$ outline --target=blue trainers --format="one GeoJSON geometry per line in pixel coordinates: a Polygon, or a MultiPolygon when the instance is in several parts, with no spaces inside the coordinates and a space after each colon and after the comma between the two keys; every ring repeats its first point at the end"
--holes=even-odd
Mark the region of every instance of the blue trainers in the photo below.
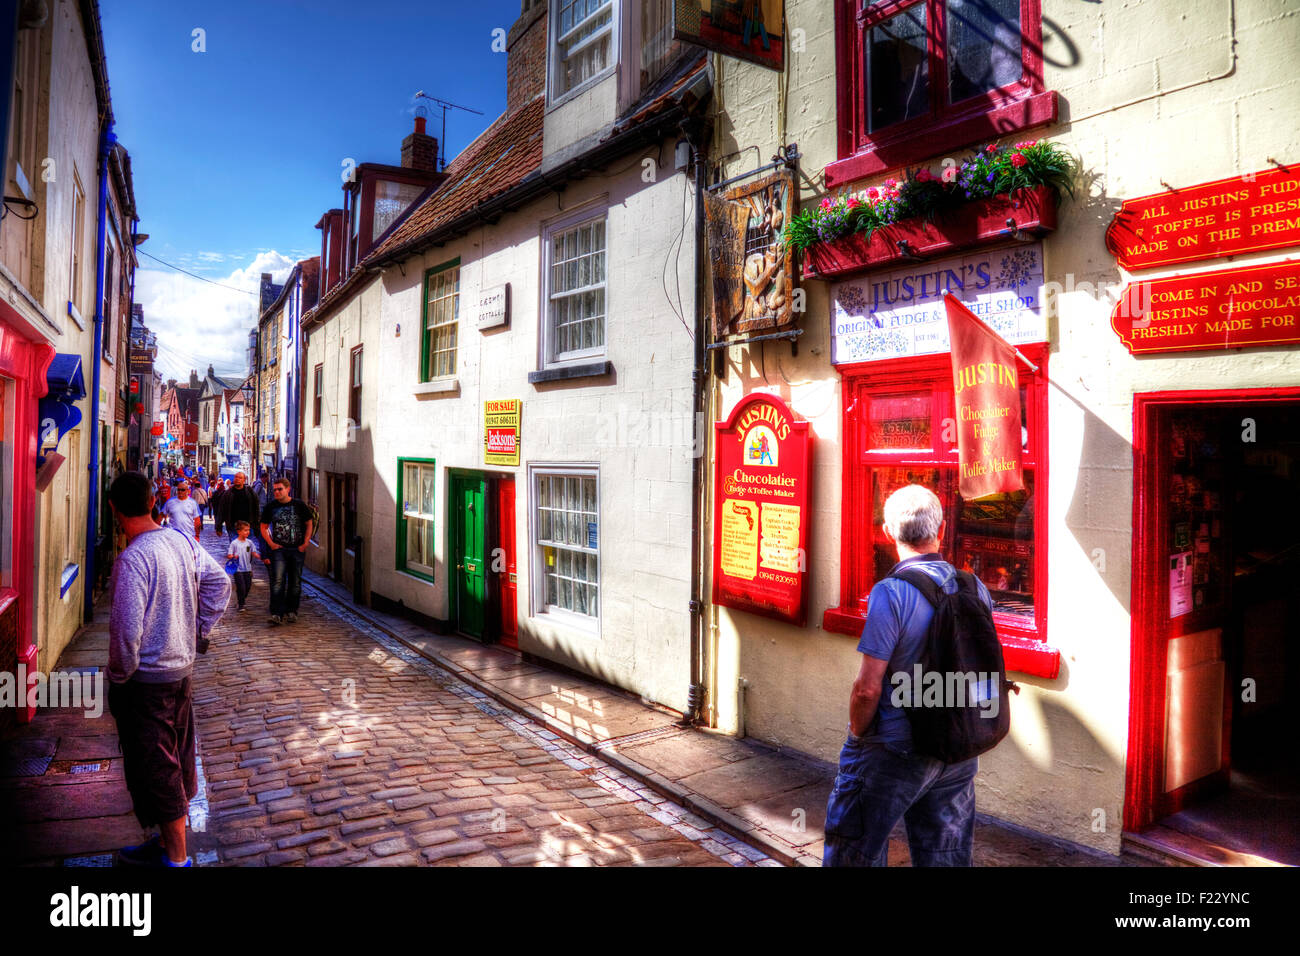
{"type": "Polygon", "coordinates": [[[167,859],[165,851],[162,845],[160,835],[155,834],[144,843],[138,845],[123,847],[118,852],[118,861],[120,865],[154,867],[162,865],[163,861],[167,859]]]}
{"type": "Polygon", "coordinates": [[[174,862],[164,854],[162,858],[162,866],[169,868],[189,868],[193,866],[192,858],[187,857],[183,863],[178,863],[174,862]]]}

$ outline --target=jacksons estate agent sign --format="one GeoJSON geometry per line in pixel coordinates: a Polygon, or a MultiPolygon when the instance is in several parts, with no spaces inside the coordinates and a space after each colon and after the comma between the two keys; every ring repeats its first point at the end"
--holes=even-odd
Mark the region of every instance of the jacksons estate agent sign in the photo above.
{"type": "Polygon", "coordinates": [[[832,288],[832,362],[837,365],[950,352],[949,330],[943,299],[945,289],[1000,336],[1013,345],[1047,341],[1047,327],[1043,303],[1043,261],[1041,244],[1033,243],[970,256],[932,262],[838,283],[832,288]]]}
{"type": "Polygon", "coordinates": [[[717,458],[714,500],[713,545],[713,603],[800,624],[804,624],[807,531],[810,509],[811,445],[808,422],[795,421],[786,404],[774,396],[756,392],[740,401],[725,422],[715,423],[717,458]]]}

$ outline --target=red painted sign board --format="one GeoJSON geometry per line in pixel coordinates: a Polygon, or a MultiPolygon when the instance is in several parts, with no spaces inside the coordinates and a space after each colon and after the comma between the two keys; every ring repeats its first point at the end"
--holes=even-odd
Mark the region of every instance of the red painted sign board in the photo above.
{"type": "Polygon", "coordinates": [[[805,589],[808,526],[811,519],[811,438],[807,421],[796,421],[781,398],[758,392],[740,400],[726,421],[715,423],[717,462],[714,495],[713,568],[713,603],[803,625],[806,616],[805,589]]]}
{"type": "Polygon", "coordinates": [[[1300,261],[1289,260],[1257,266],[1213,271],[1130,284],[1112,312],[1111,326],[1132,354],[1160,352],[1208,350],[1300,343],[1300,261]]]}
{"type": "Polygon", "coordinates": [[[1124,201],[1106,232],[1106,245],[1123,268],[1134,270],[1300,245],[1300,164],[1294,164],[1124,201]]]}

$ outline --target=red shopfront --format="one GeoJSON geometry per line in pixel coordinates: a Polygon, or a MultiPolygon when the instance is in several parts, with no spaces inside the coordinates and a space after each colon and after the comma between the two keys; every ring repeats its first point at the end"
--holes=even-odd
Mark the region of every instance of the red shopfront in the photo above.
{"type": "MultiPolygon", "coordinates": [[[[27,323],[6,304],[0,301],[0,670],[17,674],[21,664],[30,675],[37,671],[37,648],[33,632],[33,598],[35,586],[34,517],[36,508],[37,402],[47,391],[46,372],[56,352],[46,341],[29,339],[23,332],[27,323]]],[[[0,708],[0,722],[31,719],[27,708],[0,708]]]]}
{"type": "Polygon", "coordinates": [[[841,376],[843,463],[840,605],[824,611],[823,629],[854,636],[860,635],[870,590],[896,563],[896,554],[882,530],[884,501],[895,489],[913,482],[935,490],[947,512],[941,551],[950,562],[979,576],[990,590],[1008,669],[1051,679],[1059,674],[1059,653],[1047,643],[1048,348],[1041,308],[1042,264],[1040,245],[993,250],[845,280],[832,289],[833,359],[841,376]],[[941,292],[947,287],[1022,352],[1039,370],[1019,364],[1024,490],[965,502],[957,492],[958,453],[952,371],[941,292]]]}

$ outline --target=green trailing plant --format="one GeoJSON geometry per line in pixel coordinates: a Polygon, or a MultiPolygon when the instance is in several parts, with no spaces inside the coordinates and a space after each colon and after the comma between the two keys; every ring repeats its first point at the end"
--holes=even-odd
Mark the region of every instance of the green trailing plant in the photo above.
{"type": "Polygon", "coordinates": [[[785,226],[785,243],[797,250],[805,250],[817,243],[832,241],[858,232],[867,237],[881,227],[909,219],[922,218],[933,221],[936,215],[969,203],[1026,188],[1049,187],[1059,195],[1063,190],[1073,196],[1073,183],[1078,171],[1077,159],[1057,144],[1044,141],[1027,141],[1010,146],[989,144],[939,178],[924,167],[907,171],[902,182],[890,178],[881,185],[824,198],[816,207],[799,211],[785,226]]]}

